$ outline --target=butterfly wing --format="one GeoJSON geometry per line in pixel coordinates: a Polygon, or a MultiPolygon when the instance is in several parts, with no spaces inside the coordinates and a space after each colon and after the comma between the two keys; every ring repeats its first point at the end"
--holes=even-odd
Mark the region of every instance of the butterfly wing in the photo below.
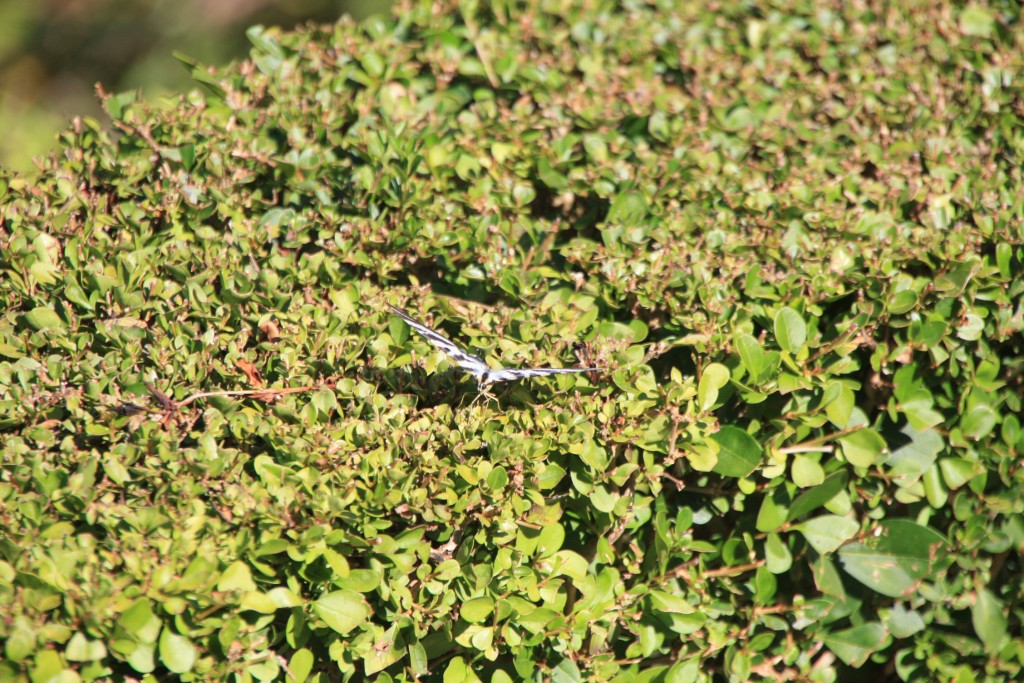
{"type": "Polygon", "coordinates": [[[470,354],[442,335],[411,317],[401,309],[388,305],[389,309],[429,342],[448,356],[459,367],[476,376],[481,376],[491,371],[490,367],[481,359],[470,354]]]}
{"type": "Polygon", "coordinates": [[[544,376],[575,373],[590,372],[599,369],[595,367],[588,368],[532,368],[510,369],[493,370],[488,373],[488,382],[510,381],[528,377],[544,376]]]}

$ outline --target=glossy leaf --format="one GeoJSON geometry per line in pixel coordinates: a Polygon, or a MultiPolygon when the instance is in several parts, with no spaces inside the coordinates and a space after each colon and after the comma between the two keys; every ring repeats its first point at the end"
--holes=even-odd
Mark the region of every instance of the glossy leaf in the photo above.
{"type": "Polygon", "coordinates": [[[884,627],[877,623],[869,623],[830,633],[824,640],[826,646],[841,660],[849,666],[858,667],[863,665],[869,656],[884,645],[888,637],[884,627]]]}
{"type": "Polygon", "coordinates": [[[839,553],[843,568],[847,573],[874,591],[893,598],[905,597],[917,589],[920,582],[928,578],[939,563],[947,541],[933,530],[907,520],[894,519],[881,522],[875,532],[856,542],[846,545],[839,553]]]}
{"type": "Polygon", "coordinates": [[[346,635],[364,623],[369,615],[369,610],[365,602],[360,594],[350,590],[338,590],[324,595],[312,604],[313,610],[329,627],[338,633],[346,635]]]}
{"type": "Polygon", "coordinates": [[[806,344],[807,330],[804,320],[797,311],[789,307],[784,307],[775,315],[774,326],[774,332],[781,348],[789,353],[796,353],[806,344]]]}
{"type": "Polygon", "coordinates": [[[797,526],[812,547],[820,554],[826,554],[834,552],[858,532],[859,526],[857,522],[848,518],[831,515],[826,515],[810,519],[797,526]]]}
{"type": "Polygon", "coordinates": [[[760,446],[749,434],[735,427],[727,426],[711,437],[718,445],[718,459],[713,469],[718,474],[729,477],[745,477],[750,474],[759,463],[762,457],[762,451],[760,446]]]}

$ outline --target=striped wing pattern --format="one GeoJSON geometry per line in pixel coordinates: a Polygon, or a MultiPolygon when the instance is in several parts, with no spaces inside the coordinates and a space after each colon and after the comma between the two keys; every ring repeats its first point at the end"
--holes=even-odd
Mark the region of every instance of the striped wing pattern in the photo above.
{"type": "Polygon", "coordinates": [[[532,368],[491,370],[489,374],[488,383],[504,381],[510,381],[522,378],[529,377],[544,376],[588,372],[598,369],[594,367],[589,368],[532,368]]]}
{"type": "Polygon", "coordinates": [[[450,357],[456,365],[478,378],[491,372],[491,368],[481,359],[466,352],[454,343],[437,332],[417,321],[402,310],[388,304],[389,309],[434,346],[450,357]]]}
{"type": "Polygon", "coordinates": [[[552,368],[492,369],[481,359],[468,353],[442,335],[412,318],[406,312],[388,304],[389,309],[437,348],[453,359],[456,365],[473,375],[482,389],[493,383],[530,377],[587,372],[596,370],[599,368],[552,368]]]}

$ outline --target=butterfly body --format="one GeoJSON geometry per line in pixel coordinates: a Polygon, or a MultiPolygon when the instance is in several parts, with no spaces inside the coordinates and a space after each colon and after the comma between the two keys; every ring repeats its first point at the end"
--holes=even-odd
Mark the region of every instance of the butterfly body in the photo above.
{"type": "Polygon", "coordinates": [[[400,309],[389,305],[389,309],[429,342],[448,356],[459,367],[475,377],[481,392],[486,393],[488,388],[495,383],[530,377],[577,373],[595,371],[597,367],[581,368],[511,368],[493,369],[482,359],[467,352],[439,333],[416,320],[400,309]]]}

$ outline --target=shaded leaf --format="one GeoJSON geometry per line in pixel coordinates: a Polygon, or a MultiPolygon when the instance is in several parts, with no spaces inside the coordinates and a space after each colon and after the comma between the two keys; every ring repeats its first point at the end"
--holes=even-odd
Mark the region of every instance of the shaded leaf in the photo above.
{"type": "Polygon", "coordinates": [[[790,353],[796,353],[806,344],[807,328],[802,316],[795,310],[789,307],[784,307],[775,315],[774,326],[774,332],[781,348],[790,353]]]}
{"type": "Polygon", "coordinates": [[[46,307],[37,307],[25,314],[25,319],[28,324],[35,329],[40,330],[58,330],[64,328],[64,322],[60,317],[52,308],[46,307]]]}
{"type": "Polygon", "coordinates": [[[846,545],[839,554],[844,570],[859,581],[876,592],[895,598],[904,597],[914,591],[920,582],[926,579],[935,569],[946,545],[946,540],[932,529],[907,520],[897,519],[880,521],[875,533],[862,540],[846,545]]]}
{"type": "Polygon", "coordinates": [[[841,660],[849,666],[856,667],[862,666],[870,655],[884,646],[888,639],[887,631],[880,623],[871,622],[829,634],[824,639],[825,645],[841,660]]]}
{"type": "Polygon", "coordinates": [[[712,471],[724,476],[742,478],[748,476],[761,461],[763,453],[759,444],[747,433],[741,429],[731,426],[725,426],[718,432],[712,435],[712,439],[719,445],[718,459],[712,471]]]}
{"type": "Polygon", "coordinates": [[[1001,648],[1008,636],[1007,621],[1001,601],[989,589],[982,589],[978,591],[971,615],[974,629],[988,652],[995,653],[1001,648]]]}
{"type": "Polygon", "coordinates": [[[843,470],[831,474],[819,485],[802,492],[790,505],[786,521],[792,521],[826,504],[844,488],[847,480],[847,474],[843,470]]]}

